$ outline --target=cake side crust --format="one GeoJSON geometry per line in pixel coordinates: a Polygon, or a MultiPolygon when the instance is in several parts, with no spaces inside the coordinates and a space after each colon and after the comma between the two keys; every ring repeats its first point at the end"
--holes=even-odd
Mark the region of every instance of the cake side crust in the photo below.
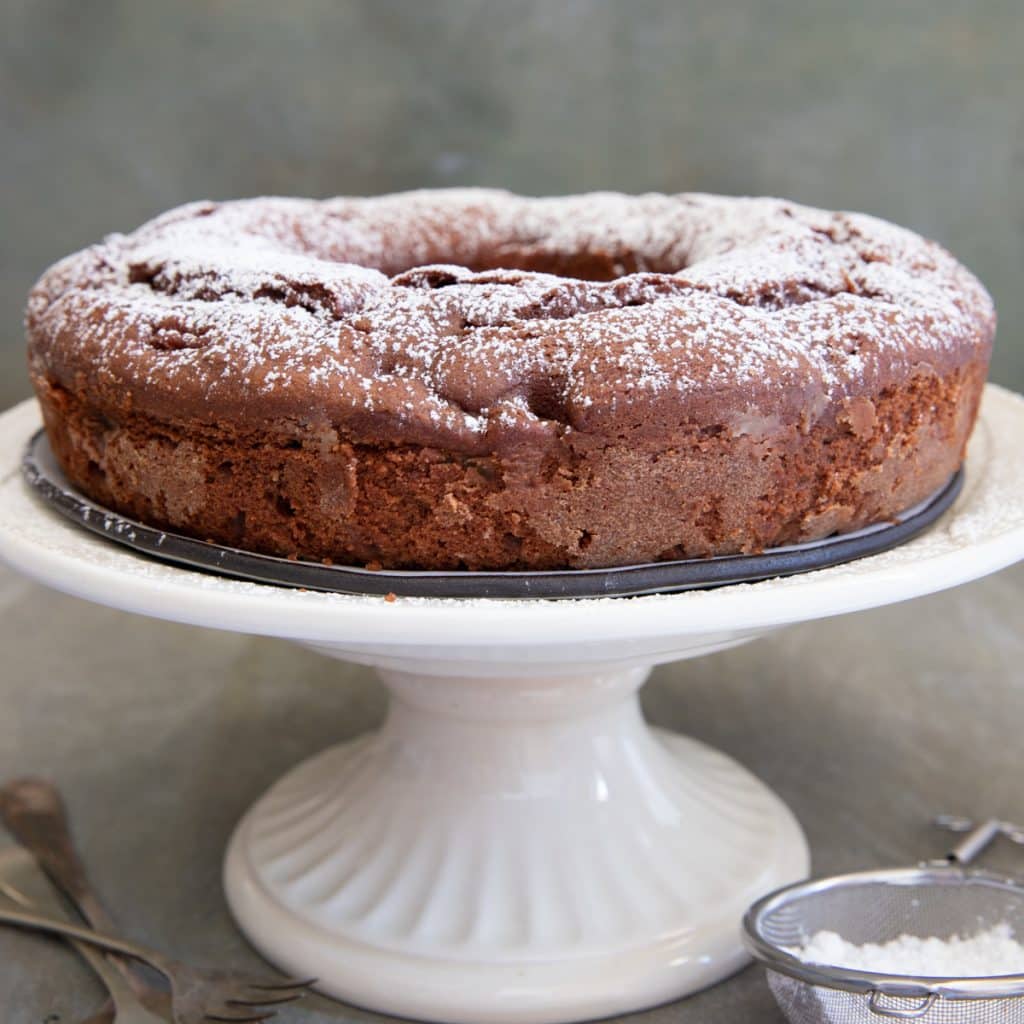
{"type": "Polygon", "coordinates": [[[229,426],[192,432],[139,415],[117,422],[58,385],[37,382],[49,439],[70,481],[90,497],[126,516],[193,537],[273,555],[386,568],[508,570],[599,567],[754,551],[857,529],[892,517],[936,490],[960,464],[984,385],[987,362],[977,361],[943,377],[927,372],[850,408],[832,423],[736,436],[717,430],[686,429],[662,440],[612,443],[577,436],[541,449],[477,456],[418,445],[369,445],[322,434],[298,440],[276,433],[241,433],[229,426]]]}

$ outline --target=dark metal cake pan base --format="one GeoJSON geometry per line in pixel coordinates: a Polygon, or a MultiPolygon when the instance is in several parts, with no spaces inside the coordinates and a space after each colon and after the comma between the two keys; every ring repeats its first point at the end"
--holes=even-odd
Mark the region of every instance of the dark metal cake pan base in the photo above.
{"type": "Polygon", "coordinates": [[[218,545],[150,527],[113,512],[83,496],[66,480],[54,457],[43,429],[31,438],[21,463],[25,480],[49,506],[74,523],[106,539],[152,558],[209,573],[279,586],[349,594],[444,598],[567,598],[622,597],[700,589],[786,576],[824,568],[883,552],[917,537],[949,508],[962,488],[963,472],[959,470],[941,489],[894,521],[813,542],[767,550],[763,553],[643,564],[603,569],[561,570],[533,572],[395,571],[323,564],[263,555],[218,545]]]}

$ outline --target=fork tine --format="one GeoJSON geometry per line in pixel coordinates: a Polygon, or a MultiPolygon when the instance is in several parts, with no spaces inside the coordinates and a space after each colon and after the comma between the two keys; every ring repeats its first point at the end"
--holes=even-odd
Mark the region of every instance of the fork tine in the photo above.
{"type": "Polygon", "coordinates": [[[314,985],[318,980],[317,978],[310,978],[302,980],[295,978],[286,977],[277,981],[269,982],[262,979],[248,979],[245,983],[249,988],[267,991],[274,991],[282,989],[307,989],[314,985]]]}
{"type": "Polygon", "coordinates": [[[253,990],[242,992],[228,1000],[231,1005],[252,1006],[272,1006],[297,1000],[303,997],[306,993],[306,989],[283,989],[270,992],[253,990]]]}

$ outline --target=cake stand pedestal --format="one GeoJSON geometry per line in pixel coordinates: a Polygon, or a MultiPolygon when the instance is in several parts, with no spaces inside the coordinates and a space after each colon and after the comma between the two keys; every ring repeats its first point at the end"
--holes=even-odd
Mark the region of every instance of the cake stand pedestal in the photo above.
{"type": "Polygon", "coordinates": [[[330,993],[397,1014],[443,1021],[556,1021],[602,1016],[670,999],[725,977],[746,961],[736,942],[737,923],[754,897],[807,872],[807,849],[797,823],[779,799],[738,764],[692,740],[651,730],[642,719],[636,695],[647,669],[594,674],[445,677],[389,670],[380,673],[391,694],[388,718],[378,733],[329,750],[295,769],[248,812],[230,846],[225,874],[229,901],[243,929],[273,961],[317,977],[330,993]]]}
{"type": "Polygon", "coordinates": [[[292,639],[330,656],[374,666],[393,697],[383,729],[322,753],[291,772],[250,809],[232,839],[224,871],[228,900],[245,934],[272,960],[292,973],[317,976],[321,991],[378,1010],[437,1022],[565,1022],[639,1009],[701,989],[741,967],[740,917],[753,898],[807,873],[807,851],[800,829],[781,801],[737,763],[694,741],[648,728],[635,695],[652,665],[722,650],[780,626],[902,600],[975,579],[1024,557],[1024,400],[989,385],[968,458],[966,486],[953,508],[926,534],[892,551],[821,571],[761,583],[641,598],[568,601],[380,598],[297,591],[215,577],[151,560],[86,533],[41,504],[19,477],[18,464],[25,443],[39,425],[34,405],[26,402],[0,417],[0,558],[44,583],[94,601],[177,621],[292,639]]]}

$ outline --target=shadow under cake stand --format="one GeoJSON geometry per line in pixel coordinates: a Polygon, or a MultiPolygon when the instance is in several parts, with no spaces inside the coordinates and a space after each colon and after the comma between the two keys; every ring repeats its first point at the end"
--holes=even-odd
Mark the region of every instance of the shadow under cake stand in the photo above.
{"type": "Polygon", "coordinates": [[[248,811],[231,840],[225,867],[226,894],[242,930],[270,959],[293,974],[318,977],[321,991],[382,1012],[455,1024],[570,1022],[640,1009],[696,991],[732,973],[747,961],[740,942],[740,917],[755,897],[807,874],[808,852],[801,830],[783,802],[738,763],[693,740],[647,727],[636,694],[653,665],[724,650],[781,626],[892,603],[964,583],[1024,558],[1024,399],[989,384],[969,452],[964,489],[954,505],[927,533],[889,552],[789,578],[674,594],[570,601],[398,598],[299,591],[225,578],[155,561],[88,533],[44,505],[20,476],[21,451],[40,424],[34,403],[25,402],[0,416],[0,558],[44,584],[93,601],[169,620],[293,640],[332,657],[374,666],[392,697],[382,729],[329,750],[294,768],[248,811]]]}

